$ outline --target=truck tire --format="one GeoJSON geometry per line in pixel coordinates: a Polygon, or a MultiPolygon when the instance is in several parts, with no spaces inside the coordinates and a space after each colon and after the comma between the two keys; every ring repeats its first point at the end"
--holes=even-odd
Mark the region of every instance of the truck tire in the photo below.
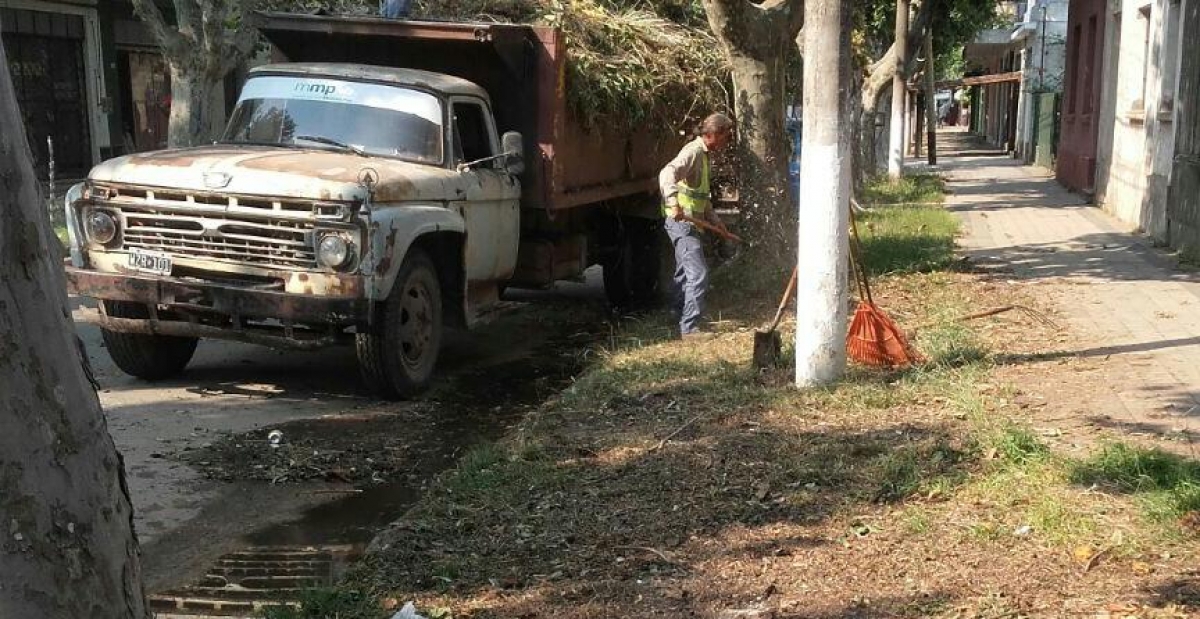
{"type": "Polygon", "coordinates": [[[617,244],[602,265],[605,292],[610,304],[619,311],[634,311],[650,309],[662,302],[661,249],[664,238],[661,221],[636,218],[627,218],[617,244]]]}
{"type": "Polygon", "coordinates": [[[400,269],[391,292],[374,322],[366,332],[356,335],[356,348],[361,374],[368,388],[383,399],[402,399],[418,394],[430,384],[440,349],[443,328],[442,299],[436,266],[424,251],[414,248],[409,253],[400,269]]]}
{"type": "MultiPolygon", "coordinates": [[[[106,329],[101,329],[102,338],[110,357],[118,368],[129,375],[149,381],[161,380],[180,375],[191,359],[197,346],[198,338],[114,332],[106,329]]],[[[102,300],[106,315],[117,318],[149,318],[149,309],[141,304],[120,301],[102,300]]]]}

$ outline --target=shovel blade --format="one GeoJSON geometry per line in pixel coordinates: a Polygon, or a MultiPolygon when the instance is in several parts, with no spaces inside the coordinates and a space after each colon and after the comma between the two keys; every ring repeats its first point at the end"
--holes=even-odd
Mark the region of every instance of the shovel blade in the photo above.
{"type": "Polygon", "coordinates": [[[777,331],[755,331],[754,336],[753,365],[757,368],[763,368],[775,366],[781,356],[782,346],[781,337],[777,331]]]}

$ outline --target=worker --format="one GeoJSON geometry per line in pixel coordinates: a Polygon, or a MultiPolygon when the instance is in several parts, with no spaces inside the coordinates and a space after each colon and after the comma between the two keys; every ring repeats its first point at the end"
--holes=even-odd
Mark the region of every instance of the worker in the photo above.
{"type": "Polygon", "coordinates": [[[679,317],[680,336],[685,337],[699,333],[708,285],[708,270],[700,231],[688,218],[709,222],[723,231],[726,227],[713,210],[710,190],[711,172],[709,154],[724,149],[732,141],[734,124],[725,114],[713,113],[699,125],[697,138],[684,146],[676,157],[662,169],[659,175],[660,189],[664,200],[665,228],[673,245],[676,265],[673,306],[679,317]]]}

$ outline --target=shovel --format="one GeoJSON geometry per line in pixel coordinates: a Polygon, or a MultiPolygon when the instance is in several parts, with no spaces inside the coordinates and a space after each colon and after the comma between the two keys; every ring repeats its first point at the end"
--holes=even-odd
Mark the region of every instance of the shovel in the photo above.
{"type": "Polygon", "coordinates": [[[790,279],[773,320],[765,331],[756,330],[754,336],[753,365],[757,368],[763,368],[775,365],[781,353],[781,339],[776,329],[781,321],[783,313],[795,289],[797,280],[797,268],[794,266],[790,279]]]}
{"type": "Polygon", "coordinates": [[[740,243],[744,241],[739,236],[705,221],[693,218],[685,215],[681,220],[692,224],[700,228],[711,232],[728,240],[740,243]]]}

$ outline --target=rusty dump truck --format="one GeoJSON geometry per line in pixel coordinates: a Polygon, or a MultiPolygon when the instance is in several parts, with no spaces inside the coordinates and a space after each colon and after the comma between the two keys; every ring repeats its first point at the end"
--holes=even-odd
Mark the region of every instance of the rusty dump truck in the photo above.
{"type": "Polygon", "coordinates": [[[554,281],[578,278],[589,265],[602,264],[607,295],[617,306],[653,297],[660,278],[661,208],[655,185],[656,170],[680,145],[679,137],[584,126],[567,105],[564,76],[565,48],[561,32],[552,28],[502,24],[472,24],[262,13],[258,22],[280,62],[251,69],[222,138],[211,145],[130,155],[99,164],[66,198],[69,239],[68,291],[100,301],[85,320],[99,325],[111,359],[126,373],[151,380],[177,375],[186,367],[201,337],[300,349],[353,343],[364,380],[375,393],[388,398],[406,397],[425,388],[433,374],[444,327],[471,328],[493,314],[505,287],[549,287],[554,281]]]}

